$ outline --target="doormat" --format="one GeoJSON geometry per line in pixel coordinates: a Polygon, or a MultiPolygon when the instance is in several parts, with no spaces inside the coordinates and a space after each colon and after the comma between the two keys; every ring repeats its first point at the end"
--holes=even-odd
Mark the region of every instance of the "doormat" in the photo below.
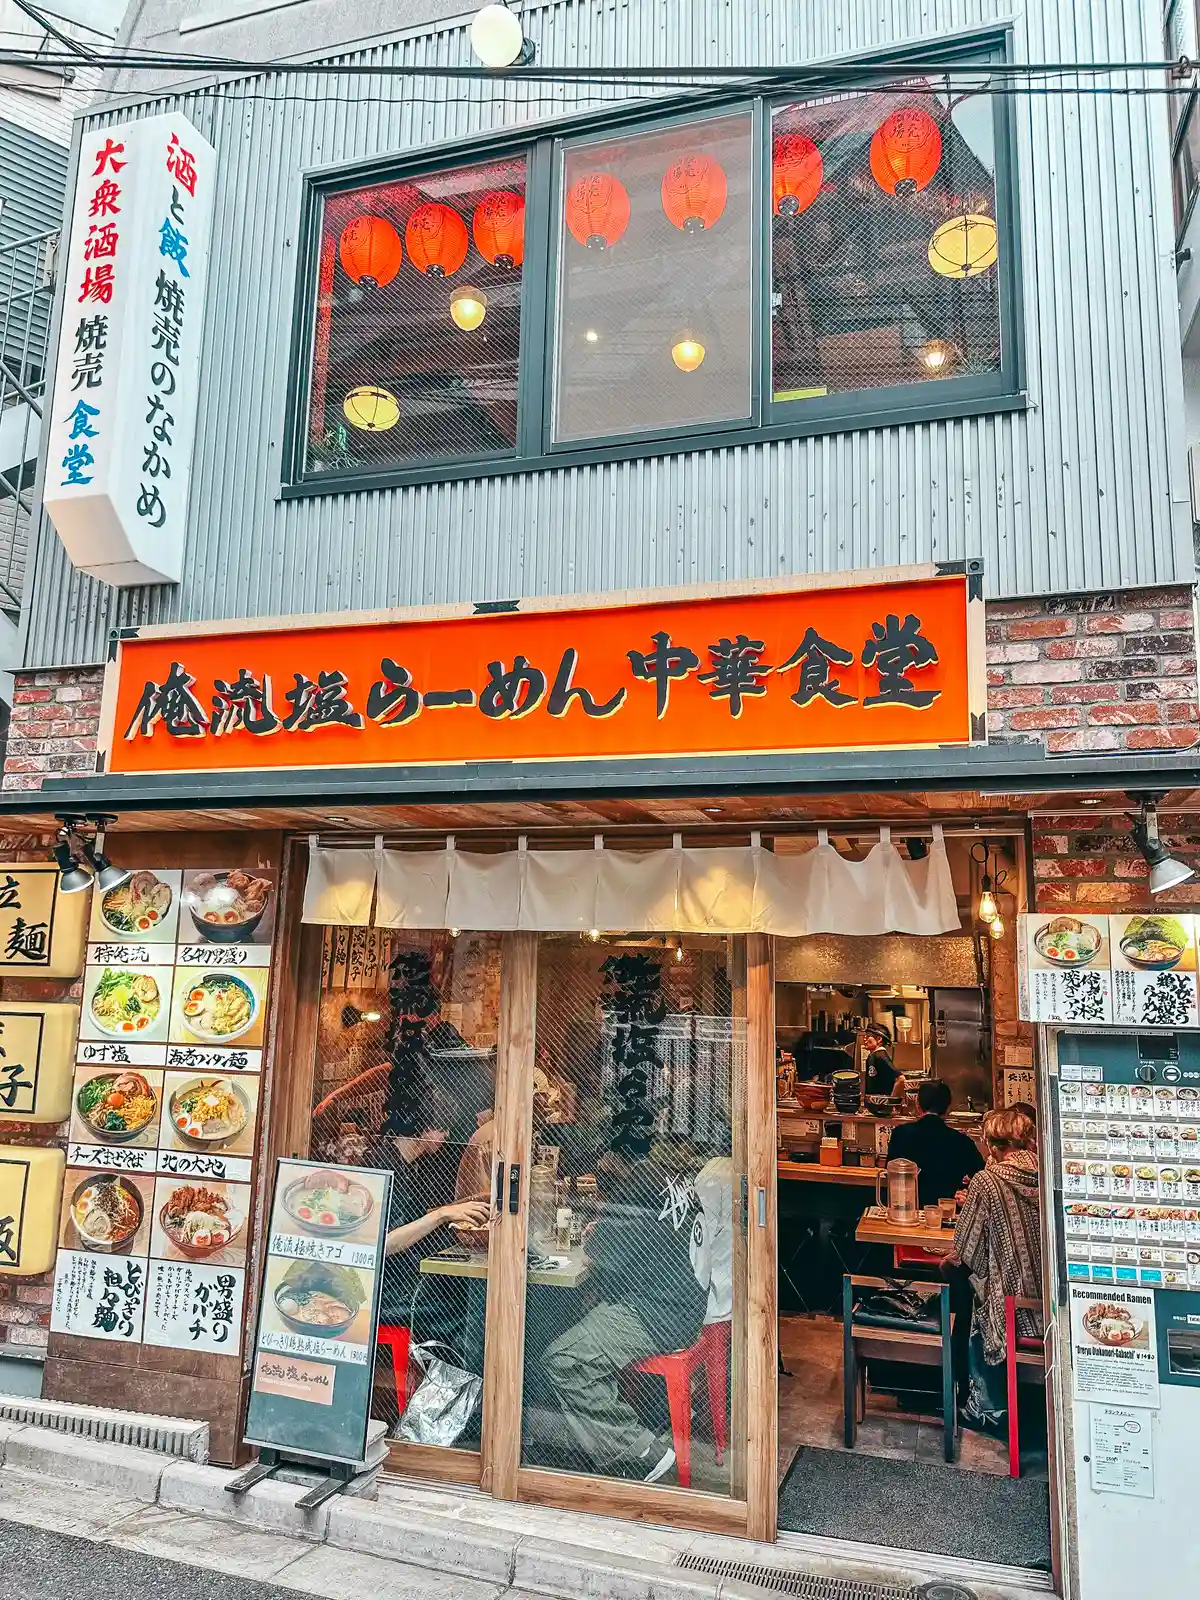
{"type": "Polygon", "coordinates": [[[881,1458],[865,1454],[817,1449],[803,1446],[779,1490],[779,1527],[783,1530],[1049,1572],[1051,1566],[1049,1488],[1045,1481],[992,1476],[932,1463],[881,1458]]]}

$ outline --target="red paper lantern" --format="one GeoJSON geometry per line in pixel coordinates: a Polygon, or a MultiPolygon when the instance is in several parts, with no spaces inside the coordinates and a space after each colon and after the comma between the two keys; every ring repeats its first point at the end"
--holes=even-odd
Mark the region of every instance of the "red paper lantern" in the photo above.
{"type": "Polygon", "coordinates": [[[476,207],[473,217],[472,229],[476,247],[485,260],[499,268],[510,271],[523,263],[525,203],[521,196],[511,191],[495,190],[486,194],[476,207]]]}
{"type": "Polygon", "coordinates": [[[566,222],[570,232],[579,243],[591,249],[611,248],[623,235],[629,223],[631,207],[628,192],[617,176],[606,172],[592,172],[578,179],[568,191],[565,203],[566,222]]]}
{"type": "Polygon", "coordinates": [[[942,137],[937,122],[926,110],[908,107],[895,111],[877,129],[870,147],[870,162],[872,173],[880,187],[889,195],[914,193],[927,187],[939,169],[942,152],[942,137]]]}
{"type": "Polygon", "coordinates": [[[724,211],[728,190],[726,175],[720,164],[706,154],[690,153],[682,156],[669,167],[662,180],[661,191],[663,209],[669,220],[682,231],[692,233],[704,231],[712,227],[724,211]]]}
{"type": "Polygon", "coordinates": [[[468,251],[468,237],[466,225],[461,217],[453,208],[438,202],[422,204],[410,217],[405,230],[405,242],[410,258],[419,271],[433,277],[449,277],[463,265],[468,251]]]}
{"type": "Polygon", "coordinates": [[[353,219],[341,234],[339,252],[342,266],[353,282],[370,287],[382,287],[394,279],[402,263],[403,251],[399,235],[390,222],[380,217],[364,214],[353,219]]]}
{"type": "Polygon", "coordinates": [[[773,159],[773,203],[776,214],[792,217],[808,209],[820,194],[824,179],[823,159],[816,145],[806,136],[798,134],[782,134],[774,140],[773,159]]]}

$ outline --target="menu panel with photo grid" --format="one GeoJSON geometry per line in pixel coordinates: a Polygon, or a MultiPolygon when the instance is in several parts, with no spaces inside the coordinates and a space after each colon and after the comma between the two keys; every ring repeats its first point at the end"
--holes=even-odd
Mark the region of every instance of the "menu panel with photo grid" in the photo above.
{"type": "Polygon", "coordinates": [[[119,889],[93,895],[68,1135],[67,1167],[51,1317],[51,1333],[239,1357],[255,1152],[260,1122],[260,1084],[277,882],[266,870],[141,868],[119,889]]]}

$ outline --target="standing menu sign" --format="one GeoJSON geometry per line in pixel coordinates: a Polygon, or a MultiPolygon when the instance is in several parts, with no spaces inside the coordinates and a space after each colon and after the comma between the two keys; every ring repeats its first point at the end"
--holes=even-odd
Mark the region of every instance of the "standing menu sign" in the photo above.
{"type": "Polygon", "coordinates": [[[1200,999],[1197,976],[1196,917],[1187,913],[1143,913],[1117,916],[1080,912],[1021,916],[1020,1016],[1025,1020],[1047,1023],[1106,1024],[1192,1029],[1200,1026],[1200,999]]]}
{"type": "Polygon", "coordinates": [[[254,1161],[257,1150],[262,1054],[276,892],[275,874],[265,869],[138,869],[127,884],[93,898],[74,1075],[70,1097],[66,1180],[58,1226],[58,1251],[51,1317],[51,1332],[131,1345],[143,1344],[239,1357],[254,1161]]]}
{"type": "Polygon", "coordinates": [[[357,1464],[364,1460],[371,1401],[377,1322],[390,1202],[390,1172],[282,1159],[277,1172],[255,1342],[245,1442],[322,1460],[357,1464]]]}

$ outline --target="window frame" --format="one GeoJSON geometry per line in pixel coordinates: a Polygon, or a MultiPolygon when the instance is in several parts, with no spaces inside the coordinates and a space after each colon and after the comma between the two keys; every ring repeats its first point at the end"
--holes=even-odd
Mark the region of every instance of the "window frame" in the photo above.
{"type": "MultiPolygon", "coordinates": [[[[998,96],[993,103],[996,146],[996,215],[1000,233],[998,280],[1001,364],[997,371],[791,401],[771,398],[772,209],[768,194],[773,112],[780,107],[835,92],[849,94],[895,80],[889,61],[909,61],[913,51],[899,49],[844,61],[862,71],[831,79],[828,63],[762,88],[735,84],[730,89],[630,103],[560,118],[523,130],[475,135],[418,153],[307,172],[303,178],[279,498],[372,491],[544,471],[1023,410],[1028,406],[1021,276],[1020,208],[1016,182],[1016,142],[1011,100],[998,96]],[[318,472],[305,467],[323,203],[327,197],[520,154],[526,158],[526,235],[522,280],[516,447],[499,453],[408,461],[403,465],[318,472]],[[553,441],[564,149],[746,112],[751,115],[751,282],[751,409],[749,418],[576,440],[553,441]]],[[[978,30],[924,45],[920,70],[935,77],[938,66],[987,66],[1012,59],[1012,28],[978,30]]]]}

